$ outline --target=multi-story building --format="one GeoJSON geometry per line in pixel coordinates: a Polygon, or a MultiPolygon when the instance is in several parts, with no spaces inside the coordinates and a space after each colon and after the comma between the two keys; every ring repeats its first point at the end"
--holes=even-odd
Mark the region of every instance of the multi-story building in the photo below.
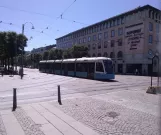
{"type": "Polygon", "coordinates": [[[31,54],[40,53],[42,53],[51,49],[55,49],[56,48],[56,44],[52,44],[54,45],[49,45],[44,47],[36,48],[37,49],[34,48],[31,52],[31,54]]]}
{"type": "Polygon", "coordinates": [[[103,56],[112,58],[114,62],[115,70],[116,73],[134,73],[137,69],[140,74],[149,74],[151,71],[151,60],[147,58],[149,57],[148,54],[149,49],[153,50],[153,52],[156,52],[161,44],[160,43],[161,41],[159,37],[161,25],[161,11],[149,5],[144,5],[146,6],[140,7],[140,6],[130,11],[124,13],[102,21],[89,26],[70,33],[61,37],[56,39],[57,48],[63,49],[71,47],[74,45],[84,45],[88,47],[90,56],[92,57],[96,56],[97,57],[103,56]]]}

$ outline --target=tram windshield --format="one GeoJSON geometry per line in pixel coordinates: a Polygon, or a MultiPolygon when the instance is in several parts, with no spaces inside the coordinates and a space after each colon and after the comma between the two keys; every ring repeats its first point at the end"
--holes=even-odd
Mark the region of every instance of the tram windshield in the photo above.
{"type": "Polygon", "coordinates": [[[108,60],[103,60],[104,65],[106,73],[111,74],[113,73],[113,65],[112,61],[108,60]]]}

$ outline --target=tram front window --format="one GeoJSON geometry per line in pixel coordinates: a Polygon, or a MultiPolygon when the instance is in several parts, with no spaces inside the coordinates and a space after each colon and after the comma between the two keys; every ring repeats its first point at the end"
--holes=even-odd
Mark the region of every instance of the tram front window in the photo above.
{"type": "Polygon", "coordinates": [[[108,60],[103,60],[104,65],[106,73],[111,74],[113,73],[113,65],[112,61],[108,60]]]}

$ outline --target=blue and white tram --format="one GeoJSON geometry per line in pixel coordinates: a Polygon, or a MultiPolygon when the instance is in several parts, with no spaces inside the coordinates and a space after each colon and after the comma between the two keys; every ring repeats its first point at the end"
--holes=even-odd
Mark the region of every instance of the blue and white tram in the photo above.
{"type": "Polygon", "coordinates": [[[114,69],[113,68],[113,63],[111,59],[110,58],[102,57],[84,57],[82,58],[66,59],[60,60],[56,60],[40,61],[39,64],[39,71],[42,72],[51,73],[60,75],[77,77],[84,78],[94,79],[98,80],[115,79],[114,69]]]}

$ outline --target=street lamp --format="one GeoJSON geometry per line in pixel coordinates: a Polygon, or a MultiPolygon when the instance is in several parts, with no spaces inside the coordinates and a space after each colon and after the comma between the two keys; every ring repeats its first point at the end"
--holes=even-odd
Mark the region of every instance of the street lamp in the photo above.
{"type": "MultiPolygon", "coordinates": [[[[21,80],[23,76],[24,75],[23,66],[23,58],[24,46],[22,44],[22,56],[21,69],[21,80]]],[[[29,23],[30,24],[32,25],[31,29],[34,29],[34,25],[30,22],[26,22],[25,24],[22,24],[22,35],[24,35],[24,31],[25,25],[29,23]]]]}

